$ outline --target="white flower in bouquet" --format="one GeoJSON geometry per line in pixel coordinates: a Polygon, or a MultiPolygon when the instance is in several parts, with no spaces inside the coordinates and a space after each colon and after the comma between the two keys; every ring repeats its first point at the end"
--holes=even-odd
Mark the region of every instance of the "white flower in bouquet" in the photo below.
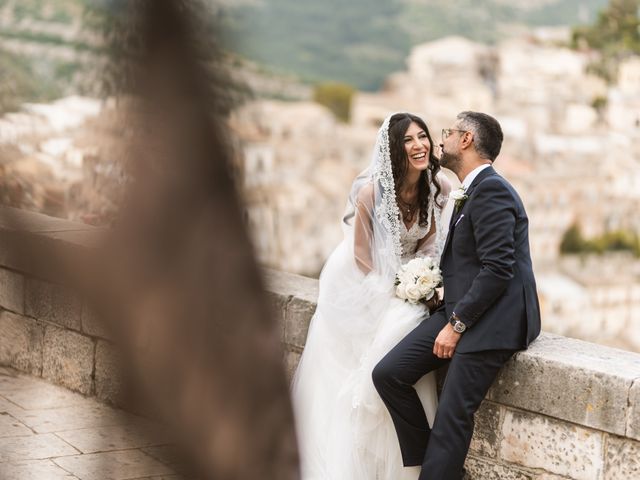
{"type": "Polygon", "coordinates": [[[442,276],[439,267],[431,257],[419,257],[411,260],[402,266],[396,276],[395,287],[396,285],[396,295],[400,298],[413,304],[416,304],[423,300],[428,300],[433,296],[435,289],[442,285],[442,276]]]}
{"type": "Polygon", "coordinates": [[[410,285],[406,288],[405,293],[407,298],[406,299],[408,302],[416,304],[421,299],[423,295],[419,286],[414,284],[415,285],[410,285]]]}

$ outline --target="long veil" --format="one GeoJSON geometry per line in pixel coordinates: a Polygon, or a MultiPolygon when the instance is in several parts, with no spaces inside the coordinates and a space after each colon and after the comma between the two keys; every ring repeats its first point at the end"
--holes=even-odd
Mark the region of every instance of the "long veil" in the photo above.
{"type": "MultiPolygon", "coordinates": [[[[416,254],[430,254],[434,259],[439,260],[446,234],[442,224],[440,205],[444,204],[446,197],[443,190],[436,202],[435,189],[431,188],[429,193],[426,231],[430,231],[434,218],[436,223],[436,235],[417,252],[403,251],[401,239],[401,217],[397,203],[390,151],[389,126],[392,115],[385,119],[378,132],[370,164],[362,173],[357,176],[352,185],[343,221],[343,231],[346,239],[354,238],[354,260],[360,268],[374,273],[388,281],[394,277],[404,259],[416,254]]],[[[428,183],[433,184],[431,172],[427,171],[428,183]]]]}
{"type": "MultiPolygon", "coordinates": [[[[396,201],[389,143],[389,116],[379,130],[370,164],[353,182],[343,220],[344,239],[331,254],[321,273],[317,308],[311,322],[304,351],[292,383],[292,393],[305,480],[331,480],[416,479],[418,474],[403,467],[396,435],[390,417],[372,384],[371,372],[376,363],[400,340],[429,315],[424,306],[407,304],[394,296],[394,277],[401,263],[415,255],[426,254],[439,258],[445,234],[442,229],[441,209],[437,205],[431,188],[429,224],[435,220],[435,232],[419,251],[406,252],[402,242],[400,213],[396,201]]],[[[428,418],[432,423],[437,401],[433,376],[427,376],[416,385],[428,418]]]]}

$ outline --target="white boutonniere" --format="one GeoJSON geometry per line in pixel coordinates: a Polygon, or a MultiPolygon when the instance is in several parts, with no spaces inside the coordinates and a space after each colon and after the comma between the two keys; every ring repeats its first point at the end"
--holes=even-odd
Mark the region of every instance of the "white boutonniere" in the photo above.
{"type": "Polygon", "coordinates": [[[459,187],[459,188],[450,192],[450,198],[455,201],[454,207],[456,213],[461,209],[468,198],[465,187],[459,187]]]}

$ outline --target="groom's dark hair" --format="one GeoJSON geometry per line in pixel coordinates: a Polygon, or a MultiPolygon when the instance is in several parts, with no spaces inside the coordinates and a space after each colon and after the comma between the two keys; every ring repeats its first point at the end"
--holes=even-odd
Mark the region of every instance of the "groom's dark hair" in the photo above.
{"type": "Polygon", "coordinates": [[[465,111],[458,114],[457,118],[460,122],[459,126],[474,133],[474,141],[476,150],[481,158],[485,158],[493,162],[500,152],[503,139],[503,133],[499,122],[493,117],[484,113],[469,111],[465,111]]]}

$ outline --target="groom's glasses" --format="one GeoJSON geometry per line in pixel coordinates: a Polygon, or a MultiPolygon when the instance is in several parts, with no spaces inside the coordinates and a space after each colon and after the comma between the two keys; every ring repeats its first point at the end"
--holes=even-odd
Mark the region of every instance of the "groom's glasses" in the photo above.
{"type": "Polygon", "coordinates": [[[451,135],[451,133],[455,131],[458,132],[466,132],[466,130],[462,130],[454,129],[446,128],[448,129],[442,129],[441,135],[443,140],[447,138],[451,135]]]}

